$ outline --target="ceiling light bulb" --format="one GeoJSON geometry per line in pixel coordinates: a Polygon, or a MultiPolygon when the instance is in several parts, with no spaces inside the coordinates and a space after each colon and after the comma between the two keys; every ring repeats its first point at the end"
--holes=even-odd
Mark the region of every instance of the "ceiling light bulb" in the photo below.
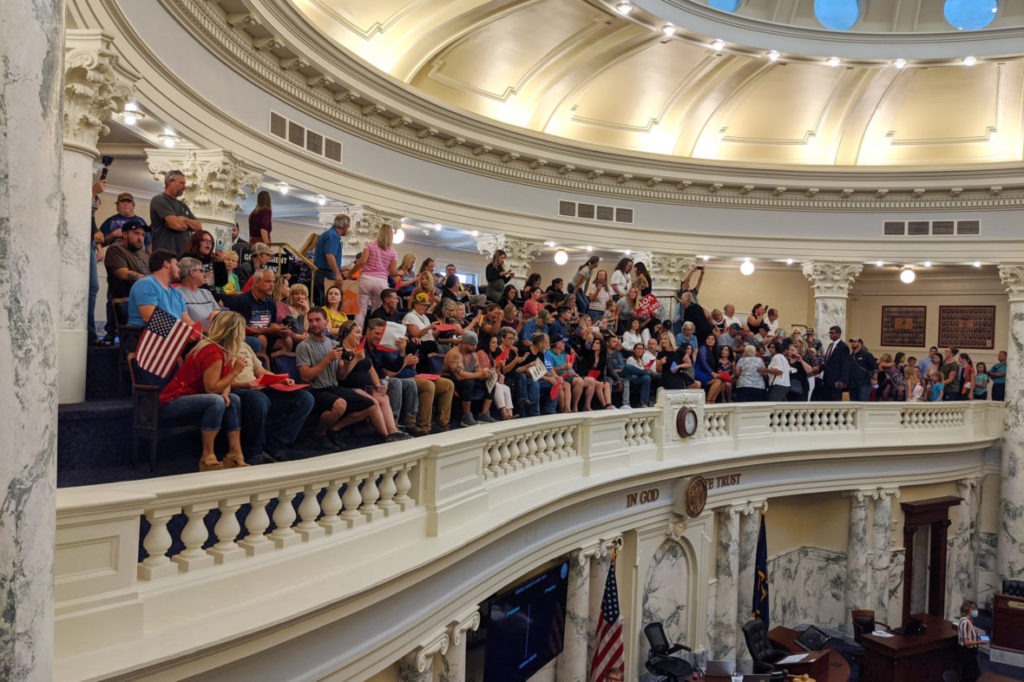
{"type": "Polygon", "coordinates": [[[723,50],[725,46],[725,42],[721,39],[716,39],[711,43],[711,47],[714,51],[719,52],[723,50]]]}
{"type": "Polygon", "coordinates": [[[396,228],[393,233],[393,244],[400,244],[404,242],[406,235],[404,230],[400,228],[396,228]]]}
{"type": "Polygon", "coordinates": [[[665,24],[661,29],[664,35],[668,37],[674,36],[677,30],[675,26],[671,24],[665,24]]]}
{"type": "Polygon", "coordinates": [[[976,268],[980,268],[981,266],[981,262],[979,261],[975,261],[972,265],[976,268]]]}
{"type": "Polygon", "coordinates": [[[709,261],[710,260],[710,256],[708,255],[705,255],[701,256],[702,259],[705,263],[709,261]]]}
{"type": "Polygon", "coordinates": [[[585,248],[588,253],[593,251],[593,247],[589,245],[585,248]]]}
{"type": "Polygon", "coordinates": [[[883,261],[879,260],[880,261],[876,261],[875,265],[880,268],[881,267],[883,266],[883,261]]]}
{"type": "Polygon", "coordinates": [[[930,268],[932,265],[931,261],[925,261],[923,264],[925,268],[930,268]]]}
{"type": "Polygon", "coordinates": [[[900,280],[905,284],[910,284],[914,282],[916,278],[916,273],[908,266],[904,266],[901,270],[899,276],[900,280]]]}
{"type": "Polygon", "coordinates": [[[326,197],[324,195],[320,195],[316,198],[316,203],[317,201],[318,205],[322,206],[326,205],[327,201],[326,197]]]}
{"type": "Polygon", "coordinates": [[[632,251],[628,249],[624,251],[624,254],[627,256],[631,255],[632,251]]]}
{"type": "Polygon", "coordinates": [[[554,241],[549,240],[544,242],[544,245],[549,248],[553,248],[556,245],[554,241]]]}
{"type": "Polygon", "coordinates": [[[563,250],[558,250],[554,255],[554,262],[558,265],[565,265],[568,261],[568,254],[563,250]]]}
{"type": "Polygon", "coordinates": [[[632,11],[633,7],[629,2],[619,2],[616,6],[617,12],[624,16],[629,14],[632,11]]]}
{"type": "Polygon", "coordinates": [[[962,61],[963,65],[969,67],[974,66],[977,62],[977,58],[973,56],[967,56],[962,61]]]}
{"type": "Polygon", "coordinates": [[[838,57],[833,56],[829,58],[826,62],[827,66],[834,68],[839,66],[841,62],[838,57]]]}
{"type": "Polygon", "coordinates": [[[755,271],[755,267],[753,263],[747,258],[740,266],[740,272],[745,276],[751,275],[755,271]]]}
{"type": "Polygon", "coordinates": [[[175,147],[177,140],[176,136],[170,135],[163,135],[162,138],[163,146],[166,148],[171,148],[175,147]]]}
{"type": "Polygon", "coordinates": [[[469,233],[474,237],[478,237],[480,233],[479,232],[478,230],[473,230],[469,233]]]}
{"type": "Polygon", "coordinates": [[[285,195],[289,193],[290,189],[287,183],[282,182],[278,186],[278,190],[280,194],[285,195]]]}
{"type": "Polygon", "coordinates": [[[138,118],[135,112],[126,110],[123,115],[123,119],[125,124],[131,126],[136,125],[138,118]]]}
{"type": "Polygon", "coordinates": [[[794,261],[794,259],[792,258],[787,258],[786,260],[786,264],[788,265],[792,265],[794,261]]]}
{"type": "Polygon", "coordinates": [[[778,61],[782,55],[776,50],[771,50],[767,55],[768,60],[773,62],[778,61]]]}
{"type": "Polygon", "coordinates": [[[898,69],[904,69],[907,65],[907,60],[902,58],[898,58],[893,61],[893,66],[898,69]]]}

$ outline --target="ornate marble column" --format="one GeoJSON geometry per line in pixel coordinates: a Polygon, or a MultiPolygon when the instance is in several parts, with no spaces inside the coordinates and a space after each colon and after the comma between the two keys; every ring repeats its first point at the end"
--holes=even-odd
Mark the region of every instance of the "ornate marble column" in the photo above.
{"type": "MultiPolygon", "coordinates": [[[[349,206],[346,210],[338,211],[338,213],[347,213],[350,217],[350,228],[344,240],[344,251],[347,261],[358,257],[366,243],[377,238],[381,224],[386,222],[396,227],[401,217],[385,213],[378,209],[365,206],[349,206]]],[[[332,221],[335,214],[331,214],[332,221]]],[[[332,224],[328,220],[328,225],[332,224]]]]}
{"type": "Polygon", "coordinates": [[[850,287],[862,269],[862,264],[856,263],[809,262],[802,263],[802,270],[805,277],[811,282],[815,298],[815,310],[814,327],[819,337],[826,340],[828,329],[836,324],[843,329],[845,335],[848,331],[846,321],[846,303],[850,287]]]}
{"type": "Polygon", "coordinates": [[[892,545],[892,509],[893,499],[899,496],[899,488],[879,488],[873,497],[872,546],[873,559],[871,584],[874,597],[874,609],[877,621],[888,623],[889,604],[898,598],[902,583],[890,584],[892,545]]]}
{"type": "Polygon", "coordinates": [[[447,652],[450,644],[449,632],[446,628],[445,631],[423,642],[415,649],[404,657],[398,664],[399,675],[403,682],[434,682],[434,672],[433,668],[435,658],[438,654],[443,655],[447,652]]]}
{"type": "MultiPolygon", "coordinates": [[[[97,145],[100,136],[110,132],[105,123],[114,111],[122,110],[131,96],[137,75],[123,67],[111,49],[112,38],[98,30],[69,30],[65,34],[63,118],[64,141],[62,178],[64,219],[58,225],[59,254],[59,289],[62,293],[60,326],[57,336],[59,379],[59,401],[63,403],[84,401],[88,338],[96,330],[88,330],[90,259],[94,257],[90,233],[93,165],[99,156],[97,145]]],[[[12,173],[21,173],[32,161],[26,160],[21,167],[12,169],[12,173]]],[[[47,222],[54,222],[52,214],[47,222]]]]}
{"type": "MultiPolygon", "coordinates": [[[[846,599],[846,612],[856,609],[867,608],[869,603],[868,582],[869,575],[868,562],[868,538],[867,507],[871,491],[855,490],[844,494],[850,498],[849,536],[847,554],[846,599]]],[[[844,619],[843,629],[848,629],[852,626],[844,619]]]]}
{"type": "Polygon", "coordinates": [[[647,264],[653,280],[653,292],[658,298],[662,305],[659,315],[662,319],[675,319],[678,303],[675,296],[681,279],[696,263],[696,257],[677,255],[654,253],[647,264]]]}
{"type": "Polygon", "coordinates": [[[1005,404],[1004,430],[1002,448],[1001,509],[997,556],[1000,579],[1018,579],[1024,576],[1024,264],[999,265],[999,274],[1009,296],[1009,333],[1005,404]]]}
{"type": "Polygon", "coordinates": [[[455,619],[449,624],[448,631],[450,643],[447,651],[441,654],[441,668],[439,675],[439,682],[465,682],[466,676],[466,632],[474,631],[480,626],[481,618],[478,607],[474,606],[471,611],[455,619]]]}
{"type": "MultiPolygon", "coordinates": [[[[521,289],[524,285],[532,267],[534,258],[541,254],[543,246],[541,243],[500,234],[498,235],[484,234],[477,238],[477,246],[478,252],[486,256],[489,260],[498,249],[505,249],[506,255],[505,266],[515,274],[509,283],[521,289]]],[[[579,267],[578,263],[575,267],[579,267]]]]}
{"type": "MultiPolygon", "coordinates": [[[[740,508],[738,556],[737,591],[737,609],[736,632],[741,632],[741,628],[752,616],[752,605],[757,542],[760,524],[760,512],[767,510],[767,501],[751,501],[740,508]]],[[[736,662],[750,662],[751,657],[740,635],[736,636],[736,662]]]]}
{"type": "Polygon", "coordinates": [[[737,648],[737,621],[739,557],[740,507],[731,506],[716,510],[717,539],[716,560],[716,596],[713,614],[708,629],[708,637],[710,657],[715,660],[732,660],[736,658],[737,648]]]}
{"type": "Polygon", "coordinates": [[[259,190],[262,172],[245,164],[232,153],[221,149],[146,149],[149,168],[162,189],[164,174],[171,170],[180,170],[185,176],[187,184],[182,199],[203,224],[204,229],[212,233],[217,244],[231,244],[231,228],[236,222],[237,214],[240,209],[239,202],[247,197],[246,187],[253,191],[259,190]]]}
{"type": "Polygon", "coordinates": [[[588,641],[590,618],[590,562],[597,550],[597,547],[574,550],[570,555],[570,571],[569,575],[563,651],[557,661],[557,679],[561,682],[588,682],[587,670],[589,662],[588,641]]]}
{"type": "Polygon", "coordinates": [[[0,585],[0,680],[52,680],[54,648],[53,556],[55,537],[55,479],[58,357],[53,341],[61,325],[60,289],[54,281],[53,255],[60,251],[57,225],[62,223],[61,171],[62,157],[61,95],[64,23],[63,2],[6,4],[0,17],[0,154],[0,280],[0,369],[0,383],[17,389],[0,392],[0,428],[6,447],[0,462],[0,585]]]}
{"type": "Polygon", "coordinates": [[[981,492],[979,479],[975,478],[957,480],[957,495],[963,499],[957,509],[959,517],[956,530],[951,537],[950,548],[947,556],[946,603],[946,619],[952,619],[959,616],[959,608],[964,599],[977,600],[977,517],[981,492]]]}

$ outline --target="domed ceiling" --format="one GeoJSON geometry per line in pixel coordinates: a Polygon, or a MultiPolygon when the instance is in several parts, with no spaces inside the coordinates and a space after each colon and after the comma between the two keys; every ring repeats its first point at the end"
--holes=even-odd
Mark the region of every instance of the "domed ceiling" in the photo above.
{"type": "Polygon", "coordinates": [[[637,0],[626,9],[618,0],[290,0],[310,25],[343,49],[423,95],[460,110],[588,146],[712,161],[771,166],[971,168],[1012,165],[1024,161],[1024,62],[1017,53],[1024,44],[1024,0],[998,2],[998,17],[983,31],[957,32],[944,17],[942,0],[913,3],[859,1],[857,21],[847,33],[823,29],[811,0],[764,0],[741,2],[735,13],[711,9],[705,0],[637,0]]]}

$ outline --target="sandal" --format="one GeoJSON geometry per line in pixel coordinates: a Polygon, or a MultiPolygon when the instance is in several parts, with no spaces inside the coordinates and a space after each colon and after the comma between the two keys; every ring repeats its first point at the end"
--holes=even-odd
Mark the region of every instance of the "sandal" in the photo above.
{"type": "Polygon", "coordinates": [[[201,459],[198,468],[200,472],[219,470],[224,468],[226,465],[217,459],[215,454],[201,459]]]}
{"type": "Polygon", "coordinates": [[[245,461],[243,455],[229,455],[224,458],[223,464],[224,468],[248,467],[251,465],[245,461]]]}

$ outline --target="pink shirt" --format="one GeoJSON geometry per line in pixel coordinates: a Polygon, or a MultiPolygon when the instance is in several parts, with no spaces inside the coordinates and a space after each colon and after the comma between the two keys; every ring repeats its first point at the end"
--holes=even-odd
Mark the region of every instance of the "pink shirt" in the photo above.
{"type": "Polygon", "coordinates": [[[363,269],[363,274],[380,279],[386,279],[390,272],[390,263],[397,261],[397,252],[392,248],[382,249],[376,241],[371,241],[366,244],[366,249],[368,253],[368,259],[363,269]]]}

